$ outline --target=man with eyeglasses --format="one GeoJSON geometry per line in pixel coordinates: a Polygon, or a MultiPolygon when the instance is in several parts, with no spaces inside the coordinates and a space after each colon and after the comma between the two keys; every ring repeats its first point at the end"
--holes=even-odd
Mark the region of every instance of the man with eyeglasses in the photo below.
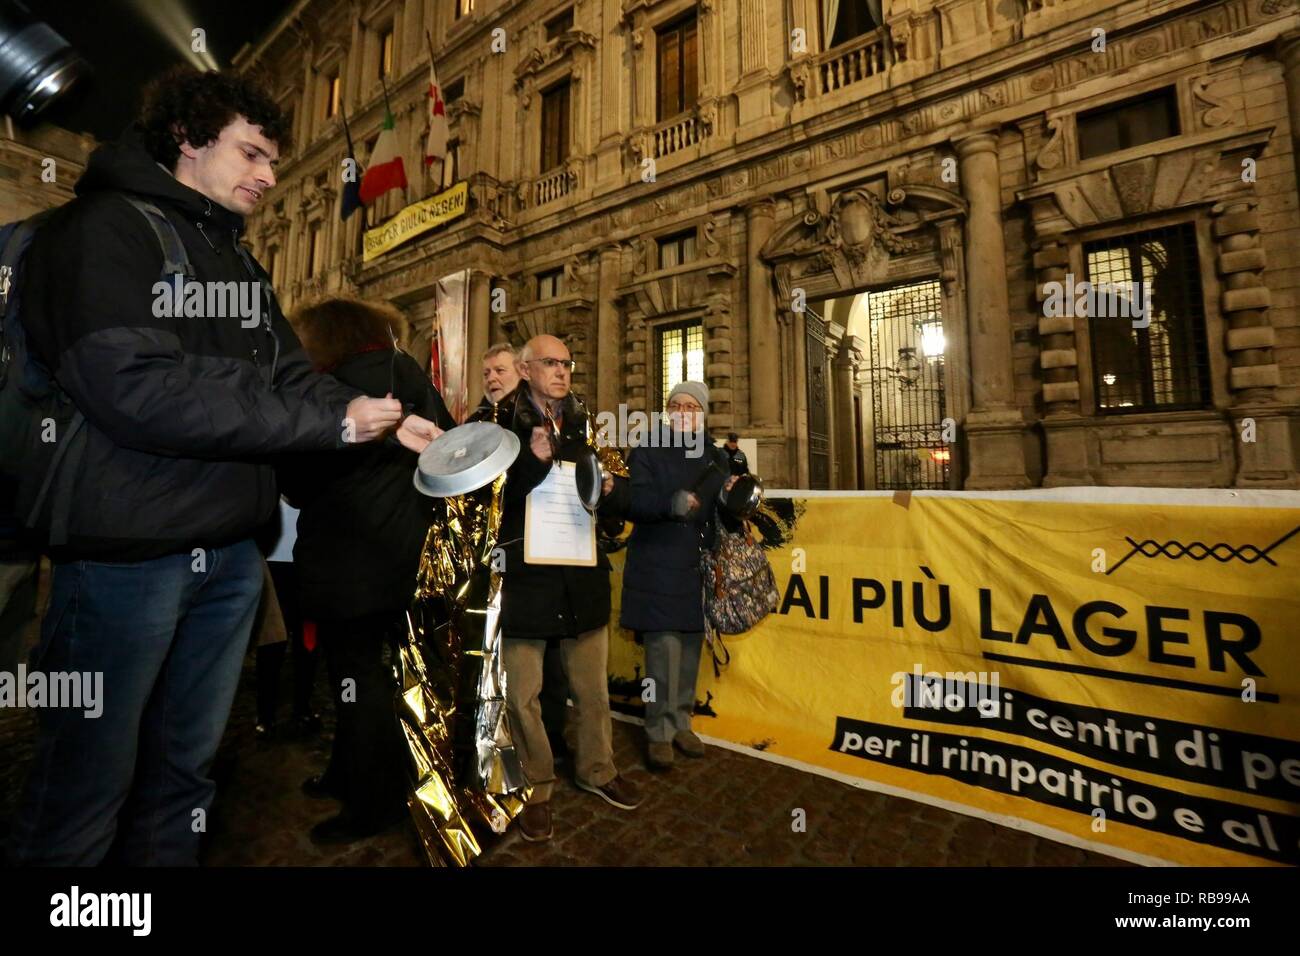
{"type": "MultiPolygon", "coordinates": [[[[522,837],[531,842],[547,841],[553,833],[549,803],[554,783],[554,759],[541,714],[539,696],[543,681],[543,661],[547,645],[559,646],[574,703],[573,726],[575,784],[621,809],[635,809],[643,799],[636,785],[620,775],[614,763],[607,680],[608,628],[611,611],[608,557],[601,551],[594,567],[526,563],[523,542],[527,495],[545,479],[556,461],[575,461],[595,424],[570,391],[574,364],[564,343],[554,336],[540,335],[527,342],[520,356],[521,385],[500,404],[511,410],[500,422],[515,431],[523,446],[506,479],[499,539],[505,558],[502,593],[503,656],[507,675],[507,706],[513,738],[533,790],[528,804],[517,819],[522,837]]],[[[619,516],[626,511],[628,490],[625,478],[605,478],[598,513],[619,516]]]]}

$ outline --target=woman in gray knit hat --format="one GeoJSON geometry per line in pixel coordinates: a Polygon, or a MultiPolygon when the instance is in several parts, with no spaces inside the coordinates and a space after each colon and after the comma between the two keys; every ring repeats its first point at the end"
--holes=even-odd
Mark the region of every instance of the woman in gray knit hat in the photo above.
{"type": "Polygon", "coordinates": [[[713,544],[718,518],[718,492],[725,482],[731,481],[726,454],[714,445],[704,427],[710,399],[707,384],[686,381],[674,387],[667,401],[668,419],[653,438],[630,452],[630,517],[635,526],[629,540],[623,582],[620,623],[644,643],[650,694],[646,706],[645,728],[648,742],[648,766],[653,770],[668,770],[674,761],[674,746],[687,757],[703,757],[704,745],[690,729],[705,628],[700,554],[713,544]]]}

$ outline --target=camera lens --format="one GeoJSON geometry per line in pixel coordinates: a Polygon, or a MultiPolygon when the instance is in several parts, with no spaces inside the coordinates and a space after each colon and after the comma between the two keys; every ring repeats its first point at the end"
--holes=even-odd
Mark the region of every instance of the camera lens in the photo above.
{"type": "Polygon", "coordinates": [[[25,6],[16,0],[0,0],[0,110],[17,119],[32,119],[89,69],[66,40],[45,23],[37,20],[25,6]]]}

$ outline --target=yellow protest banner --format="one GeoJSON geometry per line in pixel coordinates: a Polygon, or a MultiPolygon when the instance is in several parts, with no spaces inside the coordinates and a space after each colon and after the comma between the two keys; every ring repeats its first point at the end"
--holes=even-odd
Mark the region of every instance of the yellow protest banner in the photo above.
{"type": "MultiPolygon", "coordinates": [[[[732,659],[716,677],[707,649],[698,687],[695,726],[699,733],[862,786],[910,797],[1139,862],[1221,865],[1300,864],[1300,495],[1296,492],[1059,489],[1000,493],[826,493],[768,499],[762,524],[781,599],[780,609],[748,634],[724,639],[732,659]]],[[[611,696],[617,710],[634,711],[641,700],[644,663],[631,634],[615,627],[610,652],[611,696]]],[[[613,585],[617,616],[623,554],[617,552],[613,585]]]]}
{"type": "Polygon", "coordinates": [[[401,244],[443,223],[462,216],[467,210],[467,183],[463,180],[450,189],[404,208],[387,222],[364,233],[363,262],[368,262],[401,244]]]}

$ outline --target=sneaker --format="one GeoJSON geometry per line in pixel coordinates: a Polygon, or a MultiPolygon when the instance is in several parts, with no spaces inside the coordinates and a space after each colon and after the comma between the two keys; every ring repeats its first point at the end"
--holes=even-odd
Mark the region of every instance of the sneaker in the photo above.
{"type": "Polygon", "coordinates": [[[576,785],[581,789],[597,794],[612,805],[621,809],[630,810],[635,809],[643,801],[643,796],[637,786],[620,775],[614,778],[603,786],[597,787],[579,780],[575,780],[576,785]]]}
{"type": "Polygon", "coordinates": [[[549,802],[527,803],[516,819],[520,835],[526,842],[545,842],[552,838],[553,831],[552,818],[549,802]]]}
{"type": "Polygon", "coordinates": [[[673,745],[665,741],[649,741],[647,749],[647,765],[649,769],[657,771],[665,771],[671,769],[674,762],[673,745]]]}
{"type": "Polygon", "coordinates": [[[673,743],[685,756],[693,758],[702,758],[705,754],[705,746],[698,736],[689,731],[681,731],[676,734],[673,743]]]}

